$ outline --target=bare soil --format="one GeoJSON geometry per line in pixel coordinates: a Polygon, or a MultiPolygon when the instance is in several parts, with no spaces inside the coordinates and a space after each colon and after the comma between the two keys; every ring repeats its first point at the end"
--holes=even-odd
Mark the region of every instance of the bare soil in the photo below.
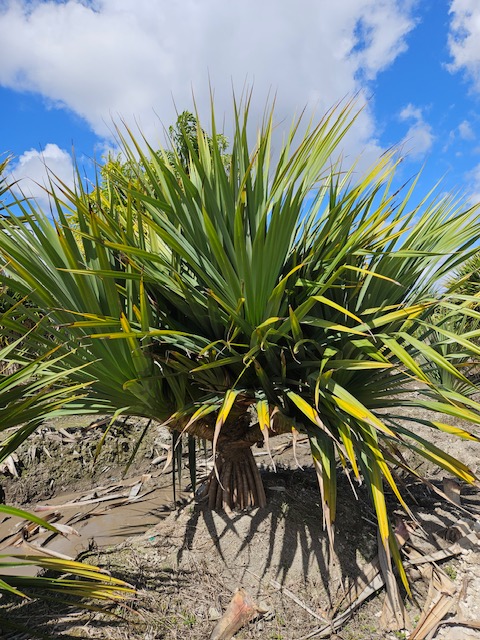
{"type": "MultiPolygon", "coordinates": [[[[18,460],[15,464],[19,478],[15,477],[5,469],[0,476],[0,483],[3,487],[6,504],[28,505],[66,493],[92,488],[100,484],[113,484],[124,476],[127,465],[147,423],[145,420],[133,418],[121,419],[108,428],[110,420],[107,416],[97,416],[93,419],[82,416],[55,419],[45,422],[30,439],[15,452],[18,460]],[[101,446],[102,435],[105,440],[101,446]]],[[[126,475],[131,477],[153,468],[151,462],[166,453],[171,437],[167,431],[154,424],[149,427],[126,475]]]]}
{"type": "MultiPolygon", "coordinates": [[[[359,582],[377,553],[377,536],[373,509],[364,486],[356,486],[356,500],[346,476],[339,470],[339,500],[335,531],[335,547],[332,554],[323,526],[317,481],[309,460],[308,443],[299,443],[295,460],[289,438],[285,435],[272,441],[276,473],[265,450],[254,449],[269,500],[267,507],[242,514],[212,513],[192,495],[187,471],[182,478],[183,499],[175,505],[172,494],[166,494],[164,511],[155,513],[156,523],[138,535],[126,537],[118,545],[98,546],[93,539],[80,557],[105,568],[138,588],[137,598],[126,605],[111,607],[109,613],[93,611],[86,613],[64,603],[20,602],[4,595],[0,600],[0,637],[9,640],[25,640],[37,636],[13,627],[21,625],[50,638],[100,638],[120,640],[198,640],[208,638],[237,589],[243,587],[258,605],[260,613],[234,636],[238,639],[302,640],[311,637],[328,637],[343,640],[386,640],[409,637],[411,631],[384,629],[381,616],[386,592],[381,588],[357,609],[340,628],[321,635],[311,635],[346,607],[345,596],[359,582]]],[[[97,444],[104,427],[91,427],[87,418],[47,424],[18,453],[18,479],[0,475],[7,502],[30,508],[39,502],[61,497],[65,493],[87,491],[119,482],[145,424],[138,420],[117,423],[109,432],[100,455],[95,459],[97,444]]],[[[404,513],[393,496],[388,496],[390,510],[409,526],[410,538],[405,548],[427,554],[450,548],[460,539],[461,551],[435,563],[453,584],[450,620],[480,620],[480,532],[476,522],[480,507],[480,497],[477,488],[457,485],[461,495],[461,505],[454,506],[434,491],[444,489],[444,472],[417,460],[411,460],[432,483],[430,488],[401,476],[397,477],[417,523],[404,513]]],[[[170,436],[158,425],[151,426],[126,477],[153,476],[153,481],[167,488],[171,486],[171,470],[160,476],[159,471],[166,459],[170,436]]],[[[432,579],[429,573],[413,567],[408,571],[413,597],[403,595],[413,628],[420,620],[432,579]]],[[[480,445],[435,432],[433,441],[480,472],[480,445]]],[[[480,639],[480,631],[458,623],[440,626],[433,637],[444,640],[480,639]]],[[[432,431],[420,425],[418,430],[432,437],[432,431]]]]}

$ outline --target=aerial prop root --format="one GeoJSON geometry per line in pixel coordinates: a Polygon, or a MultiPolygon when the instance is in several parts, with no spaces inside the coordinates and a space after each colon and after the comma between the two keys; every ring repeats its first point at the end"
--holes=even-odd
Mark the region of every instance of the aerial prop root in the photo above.
{"type": "Polygon", "coordinates": [[[219,450],[215,462],[215,467],[210,474],[207,483],[206,491],[209,509],[219,511],[247,510],[253,508],[266,506],[266,497],[261,477],[250,446],[234,446],[230,447],[226,446],[219,450]]]}

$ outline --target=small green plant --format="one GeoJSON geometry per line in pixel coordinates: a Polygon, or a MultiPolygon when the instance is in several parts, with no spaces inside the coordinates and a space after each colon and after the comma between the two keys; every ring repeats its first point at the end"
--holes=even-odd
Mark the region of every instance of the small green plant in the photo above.
{"type": "Polygon", "coordinates": [[[184,612],[183,617],[183,625],[189,628],[193,628],[195,625],[197,620],[195,615],[191,613],[184,612]]]}
{"type": "Polygon", "coordinates": [[[178,620],[177,616],[174,615],[169,618],[169,628],[172,629],[176,628],[178,625],[178,620]]]}
{"type": "Polygon", "coordinates": [[[456,580],[457,576],[457,572],[455,568],[451,565],[447,565],[444,567],[444,571],[451,580],[456,580]]]}
{"type": "Polygon", "coordinates": [[[286,622],[284,618],[282,616],[278,615],[276,617],[276,621],[278,625],[283,627],[286,626],[286,622]]]}
{"type": "Polygon", "coordinates": [[[363,632],[372,634],[376,632],[377,628],[373,625],[369,624],[366,624],[361,627],[363,632]]]}

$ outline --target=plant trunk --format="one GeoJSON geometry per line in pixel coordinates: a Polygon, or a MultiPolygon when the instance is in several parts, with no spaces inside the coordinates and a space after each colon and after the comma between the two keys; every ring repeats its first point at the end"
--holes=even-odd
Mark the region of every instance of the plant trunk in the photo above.
{"type": "MultiPolygon", "coordinates": [[[[208,497],[209,508],[213,510],[242,510],[266,506],[266,498],[262,480],[251,449],[257,443],[263,443],[265,438],[258,423],[252,424],[250,415],[241,404],[238,411],[232,410],[222,429],[218,439],[215,466],[208,479],[205,493],[208,497]]],[[[212,442],[215,432],[215,418],[196,421],[190,425],[179,424],[177,430],[212,442]]],[[[291,432],[291,422],[277,412],[272,418],[269,437],[291,432]]]]}
{"type": "Polygon", "coordinates": [[[262,480],[251,449],[248,444],[237,442],[225,442],[223,447],[218,452],[214,467],[207,481],[207,492],[209,508],[218,511],[244,510],[253,508],[266,506],[266,498],[262,480]]]}

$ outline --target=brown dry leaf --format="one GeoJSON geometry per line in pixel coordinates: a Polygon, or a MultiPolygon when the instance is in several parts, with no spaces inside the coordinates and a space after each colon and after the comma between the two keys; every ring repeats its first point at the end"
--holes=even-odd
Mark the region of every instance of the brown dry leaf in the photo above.
{"type": "Polygon", "coordinates": [[[468,628],[480,630],[480,620],[468,620],[462,617],[455,617],[446,621],[442,621],[441,625],[458,626],[463,626],[468,628]]]}
{"type": "Polygon", "coordinates": [[[297,466],[300,470],[303,470],[303,468],[300,464],[298,460],[297,453],[297,446],[299,439],[299,431],[293,427],[292,428],[292,437],[293,453],[295,462],[297,466]]]}
{"type": "MultiPolygon", "coordinates": [[[[386,631],[396,631],[405,629],[412,630],[412,625],[399,591],[397,582],[392,569],[391,559],[387,555],[378,530],[378,554],[379,562],[386,588],[385,598],[379,625],[386,631]]],[[[405,533],[406,529],[403,525],[400,540],[406,541],[405,533]]]]}
{"type": "Polygon", "coordinates": [[[236,591],[225,612],[216,625],[210,637],[210,640],[230,640],[240,628],[255,617],[259,610],[251,597],[245,590],[241,588],[236,591]]]}
{"type": "Polygon", "coordinates": [[[133,498],[137,497],[143,485],[143,484],[142,480],[140,482],[134,485],[130,490],[128,497],[129,500],[133,498]]]}
{"type": "Polygon", "coordinates": [[[461,489],[460,485],[455,481],[451,479],[444,477],[443,480],[443,490],[447,497],[454,503],[459,506],[461,506],[461,496],[460,498],[461,489]]]}
{"type": "Polygon", "coordinates": [[[410,565],[419,565],[429,563],[434,563],[442,561],[451,557],[459,555],[471,550],[477,550],[480,544],[480,540],[476,524],[466,520],[461,519],[456,522],[455,526],[444,530],[452,534],[452,532],[456,533],[456,541],[452,542],[448,547],[438,550],[428,554],[414,553],[410,553],[409,561],[410,565]]]}
{"type": "Polygon", "coordinates": [[[34,543],[30,543],[24,540],[23,539],[21,547],[26,549],[42,556],[48,556],[61,559],[70,561],[74,561],[76,558],[50,549],[44,546],[40,546],[34,543]]]}
{"type": "Polygon", "coordinates": [[[269,429],[268,427],[264,429],[263,428],[262,433],[266,450],[271,462],[273,470],[276,474],[276,465],[274,460],[272,456],[272,453],[269,440],[269,429]]]}
{"type": "Polygon", "coordinates": [[[94,429],[103,426],[107,425],[110,421],[112,419],[109,417],[105,417],[107,418],[102,418],[93,422],[85,428],[88,429],[94,429]]]}
{"type": "Polygon", "coordinates": [[[171,463],[173,459],[173,449],[170,445],[167,450],[167,456],[165,462],[165,463],[162,469],[162,473],[165,473],[171,463]]]}
{"type": "Polygon", "coordinates": [[[71,535],[79,536],[80,535],[76,529],[75,529],[71,526],[67,524],[57,523],[55,523],[55,527],[57,528],[59,532],[66,536],[71,535]]]}
{"type": "Polygon", "coordinates": [[[123,491],[125,492],[114,493],[95,498],[75,500],[58,505],[38,505],[34,508],[34,512],[48,512],[55,510],[69,508],[77,508],[85,505],[94,504],[121,499],[128,499],[129,491],[123,491]]]}
{"type": "Polygon", "coordinates": [[[63,437],[64,441],[70,442],[72,443],[76,442],[77,438],[76,439],[75,435],[71,434],[64,429],[65,428],[59,427],[58,431],[63,437]]]}
{"type": "Polygon", "coordinates": [[[418,555],[418,557],[411,557],[409,560],[409,564],[413,566],[429,563],[433,563],[442,561],[460,554],[464,551],[458,543],[455,543],[445,549],[441,549],[430,554],[424,555],[418,555]]]}
{"type": "MultiPolygon", "coordinates": [[[[464,577],[461,588],[456,594],[456,613],[455,617],[451,617],[447,620],[442,620],[438,626],[447,625],[453,627],[463,627],[480,630],[480,620],[469,619],[462,604],[465,599],[468,586],[468,578],[464,577]]],[[[458,629],[455,629],[455,632],[459,634],[458,638],[462,632],[458,629]]]]}
{"type": "Polygon", "coordinates": [[[0,472],[4,473],[7,471],[12,477],[18,478],[18,474],[16,466],[16,463],[18,463],[18,457],[14,454],[10,454],[0,466],[0,472]]]}
{"type": "Polygon", "coordinates": [[[428,593],[425,605],[421,616],[417,626],[413,633],[409,636],[408,640],[424,640],[437,629],[443,619],[449,612],[453,604],[456,589],[454,584],[442,570],[435,566],[430,566],[429,570],[431,574],[428,593]]]}
{"type": "MultiPolygon", "coordinates": [[[[5,535],[0,541],[0,549],[1,549],[11,546],[17,547],[21,545],[24,540],[29,539],[36,535],[42,529],[38,524],[24,520],[17,525],[15,532],[5,535]]],[[[60,516],[58,512],[47,513],[44,519],[52,523],[56,523],[60,516]]]]}

